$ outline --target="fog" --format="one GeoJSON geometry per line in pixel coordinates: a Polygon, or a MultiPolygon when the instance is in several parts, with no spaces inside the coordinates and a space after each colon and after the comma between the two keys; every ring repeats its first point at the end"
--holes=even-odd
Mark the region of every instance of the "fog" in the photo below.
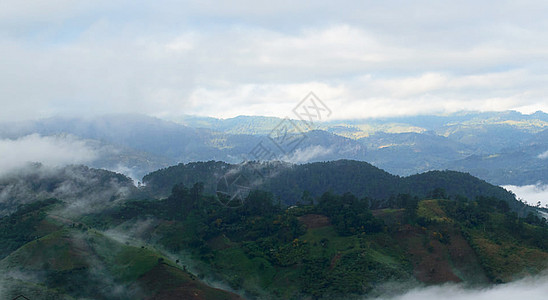
{"type": "Polygon", "coordinates": [[[310,161],[321,158],[325,156],[333,153],[333,147],[328,148],[320,145],[314,145],[304,148],[300,148],[295,150],[295,151],[288,154],[281,158],[281,160],[296,164],[309,162],[310,161]]]}
{"type": "Polygon", "coordinates": [[[506,185],[501,187],[506,188],[504,189],[511,191],[516,194],[517,198],[525,200],[529,204],[535,206],[540,200],[542,208],[548,204],[548,185],[538,184],[536,185],[517,186],[511,185],[506,185]]]}
{"type": "Polygon", "coordinates": [[[461,285],[451,284],[442,285],[420,288],[415,288],[403,294],[395,296],[383,296],[376,298],[370,298],[368,299],[399,300],[429,300],[433,299],[456,300],[490,300],[494,299],[501,300],[512,300],[516,299],[531,300],[543,300],[548,298],[548,278],[545,274],[544,276],[532,277],[527,278],[510,283],[478,289],[470,289],[461,285]]]}
{"type": "Polygon", "coordinates": [[[102,232],[103,235],[120,243],[137,247],[144,246],[148,249],[160,253],[173,262],[179,261],[176,264],[187,272],[201,278],[199,279],[209,286],[242,295],[244,295],[246,291],[233,289],[230,285],[210,275],[212,272],[211,268],[202,262],[194,259],[190,253],[184,250],[177,252],[173,252],[160,245],[157,240],[159,237],[154,232],[156,227],[160,226],[160,220],[153,218],[148,218],[144,219],[127,221],[115,227],[102,232]]]}
{"type": "Polygon", "coordinates": [[[61,166],[71,164],[82,164],[91,162],[97,158],[97,154],[86,142],[71,135],[41,136],[37,134],[32,134],[16,139],[0,139],[0,176],[14,170],[21,168],[30,162],[39,162],[45,165],[52,166],[61,166]]]}
{"type": "Polygon", "coordinates": [[[67,217],[104,209],[129,197],[136,189],[130,179],[120,175],[116,175],[107,171],[89,168],[84,166],[51,167],[40,164],[26,164],[18,169],[0,176],[0,216],[11,212],[19,205],[49,198],[56,198],[66,203],[61,211],[54,212],[67,217]]]}

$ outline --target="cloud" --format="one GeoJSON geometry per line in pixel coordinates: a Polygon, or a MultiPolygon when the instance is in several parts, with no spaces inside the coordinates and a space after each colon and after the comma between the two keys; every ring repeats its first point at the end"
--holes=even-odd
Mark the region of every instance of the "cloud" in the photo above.
{"type": "Polygon", "coordinates": [[[183,114],[199,114],[227,117],[243,114],[285,116],[302,97],[312,90],[334,110],[333,119],[443,112],[471,109],[488,110],[518,109],[525,112],[548,109],[543,96],[548,94],[547,81],[548,40],[544,39],[546,23],[543,12],[548,7],[544,1],[532,1],[520,5],[490,1],[480,3],[466,1],[433,3],[425,1],[402,2],[346,1],[344,5],[318,0],[313,4],[284,1],[269,4],[243,0],[214,4],[210,1],[162,1],[151,3],[144,1],[99,1],[95,2],[55,0],[41,1],[36,5],[23,5],[19,1],[5,0],[0,10],[0,90],[3,98],[0,119],[34,118],[55,115],[83,115],[109,113],[143,113],[156,116],[171,117],[183,114]]]}
{"type": "Polygon", "coordinates": [[[119,174],[114,174],[104,170],[91,168],[79,165],[74,165],[62,167],[50,167],[39,164],[31,164],[13,171],[0,177],[0,216],[13,212],[19,205],[45,199],[54,198],[62,200],[65,204],[53,213],[66,217],[76,216],[105,209],[127,199],[132,196],[136,197],[138,195],[131,179],[119,174]]]}
{"type": "Polygon", "coordinates": [[[522,199],[526,201],[531,205],[536,205],[540,201],[543,207],[548,204],[548,185],[539,184],[535,185],[518,186],[510,185],[502,186],[507,190],[512,191],[517,197],[522,199]]]}
{"type": "Polygon", "coordinates": [[[376,299],[393,300],[425,300],[436,299],[459,300],[484,300],[497,299],[502,300],[525,299],[538,300],[545,299],[548,288],[548,278],[544,277],[532,277],[505,284],[491,286],[482,289],[478,288],[474,289],[465,287],[461,285],[456,285],[450,284],[433,286],[424,288],[416,288],[401,295],[390,297],[382,297],[376,299]]]}
{"type": "Polygon", "coordinates": [[[50,166],[61,166],[71,164],[80,164],[90,162],[97,158],[97,153],[83,141],[71,135],[45,136],[41,136],[37,134],[32,134],[16,139],[4,139],[0,140],[0,174],[4,174],[11,171],[25,166],[30,162],[38,162],[50,166]]]}
{"type": "Polygon", "coordinates": [[[121,163],[119,163],[115,166],[110,168],[108,167],[104,167],[104,169],[117,173],[123,174],[131,179],[136,186],[141,180],[142,176],[138,176],[137,173],[141,170],[137,170],[137,167],[132,168],[124,165],[121,163]]]}
{"type": "Polygon", "coordinates": [[[306,163],[330,154],[333,153],[333,148],[327,148],[320,145],[314,145],[304,148],[299,148],[281,158],[282,161],[290,162],[295,164],[306,163]]]}
{"type": "Polygon", "coordinates": [[[545,152],[538,155],[539,160],[540,159],[544,159],[548,158],[548,151],[545,152]]]}

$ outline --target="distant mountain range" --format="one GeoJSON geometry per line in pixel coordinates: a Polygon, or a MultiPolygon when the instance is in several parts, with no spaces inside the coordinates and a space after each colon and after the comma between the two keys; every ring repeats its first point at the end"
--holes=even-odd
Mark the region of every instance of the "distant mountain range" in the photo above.
{"type": "Polygon", "coordinates": [[[151,171],[180,163],[215,160],[236,163],[249,159],[263,158],[255,155],[253,151],[259,144],[272,153],[269,158],[279,159],[293,163],[301,163],[348,159],[365,161],[396,175],[406,176],[432,170],[453,170],[464,171],[497,185],[523,185],[545,182],[548,177],[548,155],[543,155],[548,149],[548,114],[542,112],[526,115],[513,111],[501,112],[464,112],[441,116],[423,116],[337,121],[318,123],[312,130],[299,121],[288,123],[281,118],[245,116],[228,119],[218,119],[206,117],[184,116],[174,122],[140,115],[113,115],[91,118],[55,118],[33,121],[0,124],[0,139],[15,139],[36,133],[43,136],[60,135],[70,135],[83,140],[100,155],[89,166],[122,172],[138,180],[151,171]],[[272,138],[273,130],[283,128],[283,122],[290,127],[297,126],[299,130],[293,130],[293,137],[300,133],[304,138],[291,149],[281,149],[272,138]]]}

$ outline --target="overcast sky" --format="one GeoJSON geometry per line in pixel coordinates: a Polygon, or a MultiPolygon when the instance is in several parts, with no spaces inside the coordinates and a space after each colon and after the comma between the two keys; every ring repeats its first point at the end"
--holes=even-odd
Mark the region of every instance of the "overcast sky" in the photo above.
{"type": "Polygon", "coordinates": [[[187,113],[223,117],[242,115],[267,115],[283,117],[310,91],[314,91],[333,112],[332,117],[337,119],[425,113],[442,113],[463,110],[497,110],[516,109],[523,112],[548,111],[548,1],[285,1],[154,1],[2,0],[0,4],[0,120],[37,118],[58,115],[81,115],[111,113],[139,113],[170,118],[187,113]]]}

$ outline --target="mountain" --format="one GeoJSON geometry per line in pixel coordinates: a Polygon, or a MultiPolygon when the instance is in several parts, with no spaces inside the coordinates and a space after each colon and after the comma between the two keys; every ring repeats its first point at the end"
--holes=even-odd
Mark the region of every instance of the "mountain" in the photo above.
{"type": "Polygon", "coordinates": [[[528,139],[521,143],[517,143],[515,147],[510,147],[493,154],[477,155],[472,155],[462,159],[447,163],[442,167],[461,171],[465,170],[476,176],[483,178],[489,178],[489,181],[493,183],[503,185],[507,182],[511,182],[515,185],[528,185],[546,181],[548,173],[548,160],[540,155],[548,150],[548,129],[534,134],[528,139]]]}
{"type": "Polygon", "coordinates": [[[266,144],[274,156],[296,162],[326,160],[342,158],[359,159],[365,157],[365,149],[358,142],[323,131],[316,131],[306,134],[303,142],[298,144],[292,153],[285,153],[266,135],[233,134],[200,128],[193,128],[176,123],[140,115],[109,115],[85,119],[71,118],[54,118],[36,121],[0,124],[0,137],[12,140],[33,134],[44,136],[60,136],[69,135],[83,140],[88,147],[98,154],[98,158],[88,164],[93,167],[107,169],[128,174],[137,180],[149,172],[181,162],[201,161],[214,159],[234,163],[238,163],[250,156],[250,152],[260,143],[266,144]]]}
{"type": "MultiPolygon", "coordinates": [[[[433,130],[437,135],[446,136],[456,134],[455,139],[461,138],[468,133],[475,135],[473,131],[479,129],[485,133],[484,127],[488,127],[496,133],[497,128],[506,129],[516,129],[524,133],[531,133],[538,132],[548,127],[548,114],[541,111],[528,115],[514,111],[492,112],[468,112],[464,111],[445,115],[425,115],[394,117],[385,117],[350,120],[337,120],[314,123],[314,129],[327,131],[339,135],[357,139],[377,133],[420,133],[433,130]]],[[[234,118],[220,119],[187,115],[172,121],[194,128],[206,128],[236,134],[266,135],[283,120],[279,118],[256,116],[239,116],[234,118]]],[[[303,124],[299,121],[295,121],[299,125],[303,124]]]]}
{"type": "Polygon", "coordinates": [[[74,118],[53,118],[23,123],[18,125],[19,130],[10,130],[11,124],[4,124],[0,130],[3,137],[15,138],[33,133],[37,133],[44,136],[60,134],[71,134],[81,138],[94,140],[115,146],[120,146],[166,158],[192,161],[201,157],[195,157],[206,151],[210,158],[220,154],[212,152],[214,148],[210,145],[214,134],[210,130],[196,129],[150,117],[142,115],[107,115],[88,119],[74,118]]]}
{"type": "MultiPolygon", "coordinates": [[[[187,115],[171,121],[193,128],[204,128],[213,130],[219,132],[223,132],[231,134],[260,135],[267,135],[283,120],[275,117],[251,116],[241,116],[225,119],[218,119],[216,118],[187,115]]],[[[300,127],[304,128],[306,127],[301,121],[295,121],[300,127]]]]}
{"type": "Polygon", "coordinates": [[[76,299],[359,299],[384,295],[387,282],[399,282],[410,288],[421,284],[462,283],[485,288],[543,272],[548,260],[548,223],[537,215],[539,210],[517,201],[511,193],[465,173],[450,171],[433,171],[406,177],[392,175],[368,163],[348,160],[297,165],[279,162],[256,162],[239,165],[216,161],[183,164],[159,170],[146,176],[145,186],[135,187],[122,198],[111,193],[112,188],[130,184],[131,180],[120,174],[78,166],[49,170],[40,164],[12,175],[6,182],[23,184],[27,195],[19,200],[33,199],[0,216],[0,297],[10,299],[20,294],[28,298],[76,299]],[[256,184],[243,195],[239,206],[223,200],[227,194],[219,193],[219,177],[224,178],[248,179],[239,183],[256,184]],[[264,181],[249,177],[260,171],[264,181]],[[169,193],[159,198],[169,186],[169,193]]]}
{"type": "Polygon", "coordinates": [[[270,192],[286,205],[292,205],[300,201],[305,191],[314,197],[318,197],[328,191],[338,194],[349,192],[361,198],[366,197],[374,200],[379,208],[385,208],[390,198],[402,194],[408,194],[422,198],[429,196],[434,190],[443,190],[446,195],[453,198],[464,197],[474,200],[479,196],[495,197],[506,201],[517,211],[521,211],[525,206],[517,201],[512,193],[465,173],[450,171],[433,171],[402,178],[388,173],[366,162],[343,160],[302,164],[298,165],[279,163],[252,163],[244,165],[232,165],[215,161],[181,164],[153,172],[142,178],[147,190],[150,194],[165,198],[170,193],[173,186],[179,184],[190,186],[203,181],[205,192],[214,193],[219,189],[219,181],[229,173],[231,178],[238,178],[238,173],[248,178],[246,188],[264,190],[270,192]],[[258,169],[261,175],[254,174],[258,169]]]}
{"type": "Polygon", "coordinates": [[[96,209],[103,209],[116,202],[129,198],[139,198],[139,191],[133,184],[132,180],[124,175],[100,169],[95,169],[80,165],[74,165],[63,167],[47,167],[41,164],[29,164],[28,166],[0,177],[0,216],[8,214],[21,205],[51,198],[56,198],[67,203],[69,209],[79,213],[96,209]]]}
{"type": "Polygon", "coordinates": [[[545,181],[548,160],[538,157],[547,150],[548,113],[538,112],[528,115],[509,111],[505,112],[463,112],[439,116],[420,116],[320,122],[309,128],[300,121],[269,117],[247,116],[226,119],[192,116],[183,116],[174,122],[141,115],[112,115],[84,118],[52,118],[43,120],[0,124],[0,138],[12,140],[35,134],[42,136],[70,137],[84,142],[98,156],[88,164],[96,168],[103,168],[129,175],[136,181],[152,171],[179,163],[213,160],[237,163],[247,160],[281,160],[292,163],[318,162],[331,160],[346,159],[365,161],[399,176],[407,176],[428,171],[449,169],[466,172],[497,185],[527,185],[545,181]],[[288,129],[292,138],[298,137],[295,144],[288,148],[281,147],[276,139],[284,136],[283,129],[288,129]],[[264,148],[263,156],[257,156],[255,152],[260,147],[264,148]]]}
{"type": "MultiPolygon", "coordinates": [[[[512,111],[504,112],[463,112],[440,116],[419,116],[324,122],[315,124],[315,130],[307,133],[310,138],[300,148],[300,155],[285,157],[286,162],[309,162],[342,159],[352,159],[366,161],[395,174],[405,176],[427,171],[448,169],[467,172],[498,185],[512,184],[516,185],[531,184],[544,181],[547,166],[545,161],[539,161],[538,155],[548,150],[545,137],[548,126],[548,114],[539,111],[533,114],[527,115],[512,111]],[[482,161],[474,160],[475,157],[502,157],[498,160],[482,161]],[[318,156],[301,155],[305,152],[314,152],[323,154],[318,156]],[[348,138],[337,140],[332,136],[348,138]],[[465,161],[474,161],[468,166],[465,161]],[[514,154],[523,153],[521,157],[514,154]]],[[[244,116],[227,119],[220,119],[185,116],[179,122],[191,127],[208,129],[237,135],[266,136],[283,120],[277,118],[244,116]]],[[[295,121],[296,125],[305,128],[300,121],[295,121]]]]}
{"type": "Polygon", "coordinates": [[[432,130],[421,133],[379,133],[357,140],[366,145],[368,161],[382,168],[399,175],[409,175],[430,170],[442,169],[448,162],[463,159],[475,152],[465,145],[449,138],[435,134],[432,130]]]}

